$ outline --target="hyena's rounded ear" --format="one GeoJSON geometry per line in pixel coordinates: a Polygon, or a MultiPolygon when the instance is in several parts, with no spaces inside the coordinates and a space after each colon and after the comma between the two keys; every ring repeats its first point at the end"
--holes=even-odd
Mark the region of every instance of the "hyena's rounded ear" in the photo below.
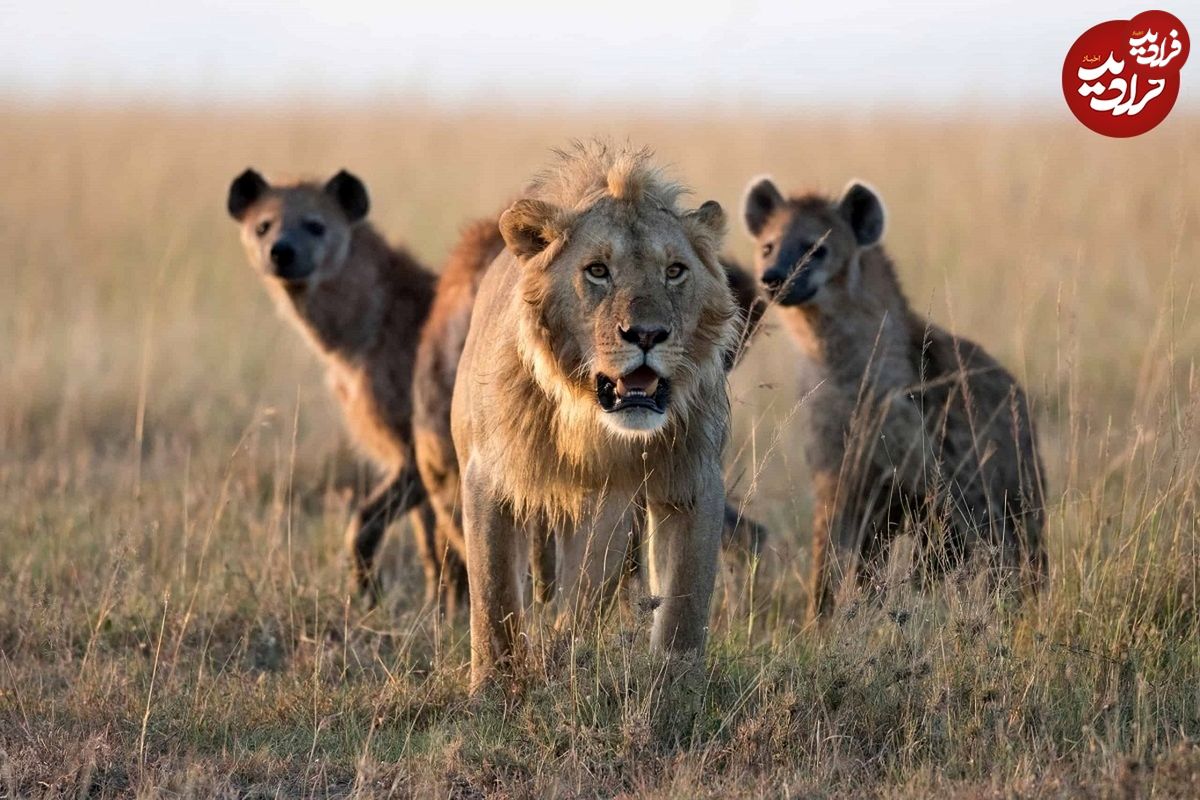
{"type": "Polygon", "coordinates": [[[774,212],[785,204],[785,199],[769,176],[761,176],[752,180],[747,187],[743,203],[743,220],[747,230],[752,237],[757,237],[761,232],[769,219],[774,212]]]}
{"type": "Polygon", "coordinates": [[[345,214],[349,222],[353,224],[366,216],[370,207],[369,197],[365,186],[360,179],[343,169],[336,174],[326,183],[324,190],[327,194],[333,197],[345,214]]]}
{"type": "Polygon", "coordinates": [[[518,200],[502,213],[499,219],[499,229],[509,251],[522,261],[532,258],[544,251],[551,243],[565,232],[570,224],[570,214],[554,204],[534,199],[527,198],[518,200]]]}
{"type": "Polygon", "coordinates": [[[270,187],[258,172],[248,168],[235,178],[230,185],[227,200],[227,211],[236,220],[240,221],[246,212],[270,187]]]}
{"type": "Polygon", "coordinates": [[[877,192],[864,182],[854,181],[849,184],[838,204],[838,212],[848,222],[859,246],[864,247],[875,245],[882,239],[885,227],[886,213],[882,202],[877,192]]]}

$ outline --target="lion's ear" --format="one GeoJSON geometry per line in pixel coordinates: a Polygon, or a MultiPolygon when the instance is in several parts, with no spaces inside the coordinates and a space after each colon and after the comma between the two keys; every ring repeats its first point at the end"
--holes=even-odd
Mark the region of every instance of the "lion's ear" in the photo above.
{"type": "Polygon", "coordinates": [[[726,229],[726,216],[720,204],[711,200],[704,203],[698,208],[683,215],[682,220],[694,247],[701,252],[706,250],[715,255],[720,248],[726,229]]]}
{"type": "Polygon", "coordinates": [[[519,200],[502,213],[499,220],[499,228],[508,249],[521,260],[529,259],[539,254],[564,232],[567,226],[567,214],[557,206],[544,201],[529,198],[519,200]]]}
{"type": "Polygon", "coordinates": [[[784,205],[785,201],[779,190],[769,177],[763,176],[751,181],[747,189],[743,203],[743,219],[747,230],[752,237],[757,237],[775,210],[784,205]]]}
{"type": "Polygon", "coordinates": [[[705,228],[712,234],[719,237],[724,235],[726,228],[726,216],[723,209],[717,201],[711,200],[704,202],[696,211],[689,212],[686,216],[705,228]]]}

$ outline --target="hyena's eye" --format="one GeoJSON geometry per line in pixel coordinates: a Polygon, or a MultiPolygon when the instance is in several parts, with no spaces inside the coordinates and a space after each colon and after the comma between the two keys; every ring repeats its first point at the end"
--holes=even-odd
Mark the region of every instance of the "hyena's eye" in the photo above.
{"type": "Polygon", "coordinates": [[[769,257],[774,250],[774,243],[769,242],[762,245],[761,250],[761,255],[764,257],[769,257]]]}
{"type": "Polygon", "coordinates": [[[324,224],[318,220],[312,219],[314,220],[305,220],[302,224],[302,226],[306,232],[315,237],[322,237],[326,229],[324,224]]]}
{"type": "Polygon", "coordinates": [[[687,271],[687,268],[683,263],[676,262],[668,266],[665,273],[668,280],[674,282],[680,280],[684,276],[687,271]]]}
{"type": "Polygon", "coordinates": [[[256,236],[263,237],[269,230],[271,226],[271,220],[264,220],[259,222],[255,229],[256,236]]]}

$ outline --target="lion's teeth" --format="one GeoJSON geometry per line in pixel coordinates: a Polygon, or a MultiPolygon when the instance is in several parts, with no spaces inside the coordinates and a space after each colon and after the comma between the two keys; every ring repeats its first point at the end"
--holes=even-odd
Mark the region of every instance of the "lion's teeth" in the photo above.
{"type": "Polygon", "coordinates": [[[616,384],[616,392],[619,397],[645,397],[654,395],[658,386],[658,378],[653,378],[647,386],[629,387],[624,378],[620,378],[616,384]]]}

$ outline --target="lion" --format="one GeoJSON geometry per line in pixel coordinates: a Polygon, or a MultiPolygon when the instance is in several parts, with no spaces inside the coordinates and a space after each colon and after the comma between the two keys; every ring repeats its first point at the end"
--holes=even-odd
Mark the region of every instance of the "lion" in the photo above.
{"type": "Polygon", "coordinates": [[[436,601],[441,578],[441,555],[433,511],[418,473],[413,450],[411,385],[419,332],[433,302],[435,277],[404,249],[391,247],[366,219],[370,204],[365,184],[344,169],[323,184],[306,182],[272,185],[250,168],[232,180],[227,199],[228,212],[241,226],[241,239],[249,262],[263,280],[282,315],[292,320],[324,363],[329,384],[338,399],[353,440],[384,477],[354,512],[346,533],[356,585],[374,604],[378,588],[371,572],[375,554],[391,521],[410,511],[415,540],[426,574],[426,601],[436,601]]]}
{"type": "MultiPolygon", "coordinates": [[[[460,473],[451,433],[451,402],[458,365],[468,331],[479,283],[486,269],[505,247],[497,217],[485,217],[466,224],[442,271],[429,317],[423,326],[414,369],[412,425],[418,468],[435,515],[438,533],[435,538],[443,552],[442,579],[447,585],[447,602],[467,596],[465,541],[461,530],[460,473]]],[[[766,305],[750,272],[729,258],[721,259],[739,314],[735,344],[725,352],[725,368],[730,371],[742,357],[758,330],[766,305]]],[[[724,550],[740,560],[756,557],[764,546],[768,529],[729,504],[724,511],[722,541],[724,550]]],[[[544,604],[553,597],[554,552],[545,541],[531,541],[532,598],[544,604]]],[[[636,541],[632,548],[630,568],[635,575],[642,573],[636,541]]],[[[635,535],[644,525],[634,524],[635,535]]]]}
{"type": "Polygon", "coordinates": [[[674,654],[703,652],[722,528],[724,497],[721,463],[730,414],[723,359],[734,338],[734,302],[717,256],[726,223],[721,206],[712,200],[689,212],[677,206],[682,187],[664,178],[645,150],[617,149],[591,141],[566,149],[499,218],[506,248],[483,275],[457,375],[452,403],[452,434],[462,474],[462,513],[470,585],[471,685],[476,689],[509,665],[520,628],[527,542],[547,528],[557,535],[556,578],[568,609],[590,614],[609,597],[622,572],[630,534],[629,509],[646,505],[650,588],[660,599],[650,634],[654,650],[674,654]]]}
{"type": "Polygon", "coordinates": [[[744,221],[757,246],[756,260],[762,283],[822,379],[811,397],[808,453],[816,496],[813,525],[814,571],[811,616],[822,621],[830,616],[842,578],[854,574],[860,586],[876,597],[892,542],[907,521],[915,523],[918,578],[927,588],[948,570],[982,559],[992,577],[1031,591],[1043,582],[1048,568],[1043,538],[1045,479],[1028,402],[1017,380],[977,343],[950,333],[911,310],[891,262],[882,245],[886,212],[876,191],[855,181],[836,199],[814,194],[785,198],[769,178],[752,181],[744,203],[744,221]]]}

